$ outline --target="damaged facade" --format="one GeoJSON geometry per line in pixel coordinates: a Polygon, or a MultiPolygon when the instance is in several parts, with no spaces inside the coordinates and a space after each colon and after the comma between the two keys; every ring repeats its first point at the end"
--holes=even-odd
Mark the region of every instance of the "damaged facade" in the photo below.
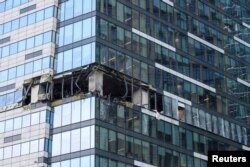
{"type": "Polygon", "coordinates": [[[249,33],[250,29],[250,6],[243,1],[227,0],[215,1],[193,0],[57,0],[0,0],[0,143],[0,166],[9,167],[81,167],[117,167],[147,167],[151,166],[168,167],[207,167],[207,150],[250,150],[250,49],[249,33]]]}

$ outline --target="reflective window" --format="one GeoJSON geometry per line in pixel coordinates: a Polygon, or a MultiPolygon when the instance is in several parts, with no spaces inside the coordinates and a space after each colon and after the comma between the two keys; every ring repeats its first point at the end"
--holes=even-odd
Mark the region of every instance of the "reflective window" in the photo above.
{"type": "Polygon", "coordinates": [[[38,112],[31,115],[31,125],[39,124],[39,114],[41,113],[38,112]]]}
{"type": "Polygon", "coordinates": [[[13,119],[9,119],[11,120],[7,120],[5,124],[5,130],[6,132],[14,130],[13,129],[13,119]]]}
{"type": "Polygon", "coordinates": [[[52,156],[60,155],[61,151],[61,134],[55,134],[57,135],[53,135],[53,139],[51,140],[53,140],[52,149],[52,156]]]}
{"type": "Polygon", "coordinates": [[[96,2],[96,0],[90,0],[92,1],[86,0],[69,0],[61,4],[61,14],[60,19],[61,21],[65,20],[81,15],[95,10],[96,2]],[[65,10],[66,9],[68,10],[65,10]]]}
{"type": "Polygon", "coordinates": [[[27,25],[27,16],[25,16],[21,18],[20,21],[20,28],[21,28],[27,25]]]}
{"type": "Polygon", "coordinates": [[[40,59],[41,60],[34,61],[34,72],[39,71],[42,69],[42,60],[40,59]]]}
{"type": "Polygon", "coordinates": [[[6,1],[2,1],[0,4],[0,12],[3,12],[13,8],[19,6],[23,4],[32,1],[30,0],[4,0],[6,1]]]}
{"type": "Polygon", "coordinates": [[[21,155],[21,145],[19,144],[15,145],[13,147],[12,157],[16,157],[21,155]]]}
{"type": "Polygon", "coordinates": [[[72,67],[72,60],[73,62],[72,57],[72,50],[67,50],[69,51],[65,51],[64,54],[64,62],[63,66],[65,71],[71,69],[72,67]]]}
{"type": "MultiPolygon", "coordinates": [[[[51,64],[52,64],[50,57],[46,57],[38,60],[27,63],[26,64],[15,67],[2,71],[0,71],[0,77],[1,75],[0,82],[4,82],[4,81],[13,79],[17,77],[23,76],[25,74],[29,74],[33,72],[39,71],[43,69],[51,68],[50,65],[51,64]]],[[[12,104],[13,97],[9,97],[8,96],[7,101],[8,99],[7,104],[12,104]]]]}
{"type": "Polygon", "coordinates": [[[90,144],[91,141],[90,134],[91,134],[90,131],[90,127],[84,127],[86,128],[82,128],[81,131],[81,149],[83,150],[91,148],[90,147],[91,142],[90,144]]]}
{"type": "Polygon", "coordinates": [[[90,98],[82,100],[82,108],[81,113],[82,111],[81,115],[81,119],[82,121],[89,120],[90,119],[91,105],[90,106],[91,102],[90,104],[90,98]]]}
{"type": "Polygon", "coordinates": [[[51,31],[46,33],[38,35],[37,34],[38,38],[35,42],[36,36],[20,41],[17,42],[0,48],[1,53],[2,57],[4,57],[12,55],[25,50],[28,49],[34,48],[36,46],[47,43],[52,41],[52,36],[54,32],[51,31]],[[41,35],[42,35],[43,38],[42,43],[39,40],[40,37],[41,39],[41,35]]]}
{"type": "MultiPolygon", "coordinates": [[[[78,22],[74,24],[74,32],[73,30],[74,34],[73,39],[74,42],[77,41],[81,40],[82,38],[81,39],[82,35],[83,30],[82,32],[83,29],[82,28],[82,25],[83,27],[82,22],[78,22]]],[[[76,6],[78,6],[77,4],[76,6]]]]}
{"type": "Polygon", "coordinates": [[[31,141],[30,144],[30,153],[38,152],[39,149],[38,148],[39,144],[38,146],[39,141],[37,140],[33,141],[31,141]]]}
{"type": "Polygon", "coordinates": [[[26,127],[30,126],[30,115],[25,115],[27,116],[23,116],[22,119],[22,127],[26,127]]]}
{"type": "Polygon", "coordinates": [[[91,24],[91,19],[93,18],[88,18],[90,19],[83,20],[83,30],[84,28],[83,35],[83,39],[85,39],[91,37],[92,33],[91,34],[92,27],[90,26],[91,24]]]}
{"type": "Polygon", "coordinates": [[[64,27],[59,28],[58,32],[60,32],[56,35],[58,35],[57,44],[60,46],[67,45],[73,42],[76,42],[81,40],[86,39],[92,36],[95,36],[95,17],[91,17],[81,21],[68,25],[64,27]]]}
{"type": "Polygon", "coordinates": [[[33,14],[28,15],[28,25],[35,23],[36,19],[35,17],[36,17],[35,13],[31,13],[33,14]]]}
{"type": "Polygon", "coordinates": [[[67,125],[71,123],[71,103],[67,103],[69,104],[64,104],[62,107],[63,111],[62,112],[62,126],[67,125]]]}
{"type": "Polygon", "coordinates": [[[24,143],[22,143],[21,146],[21,155],[29,154],[30,143],[28,142],[24,143]]]}
{"type": "Polygon", "coordinates": [[[10,145],[9,147],[5,147],[4,150],[4,159],[6,159],[11,158],[12,152],[12,148],[10,145]]]}
{"type": "Polygon", "coordinates": [[[24,65],[21,65],[17,67],[17,77],[25,75],[24,74],[24,65]]]}
{"type": "Polygon", "coordinates": [[[57,127],[70,124],[75,123],[82,121],[88,120],[92,118],[94,118],[94,113],[95,113],[94,109],[95,103],[94,105],[95,99],[96,98],[86,98],[88,99],[84,99],[70,103],[65,104],[54,108],[54,128],[57,127]],[[92,108],[91,109],[91,104],[94,107],[92,108]]]}
{"type": "Polygon", "coordinates": [[[3,158],[4,153],[3,152],[3,148],[0,148],[0,159],[1,161],[4,157],[3,158]]]}
{"type": "Polygon", "coordinates": [[[91,63],[92,61],[91,62],[92,58],[92,55],[94,55],[94,53],[92,53],[91,48],[91,44],[87,44],[89,45],[84,45],[82,48],[82,65],[86,65],[91,63]]]}
{"type": "MultiPolygon", "coordinates": [[[[81,132],[80,129],[76,129],[76,130],[71,131],[71,152],[80,151],[81,147],[79,147],[80,145],[81,140],[79,139],[81,139],[80,132],[81,132]]],[[[89,136],[88,137],[89,139],[89,136]]]]}
{"type": "Polygon", "coordinates": [[[91,141],[95,141],[95,137],[94,136],[95,130],[94,126],[90,126],[92,127],[86,127],[79,129],[77,129],[70,131],[65,132],[58,134],[53,135],[52,152],[52,156],[58,156],[56,155],[66,154],[72,152],[89,149],[95,147],[94,142],[91,143],[91,141]]]}
{"type": "MultiPolygon", "coordinates": [[[[1,26],[3,30],[1,32],[0,30],[0,34],[9,33],[7,32],[13,31],[17,29],[22,28],[22,27],[30,25],[43,20],[49,18],[53,16],[53,11],[57,8],[53,7],[49,7],[49,8],[44,9],[40,11],[32,13],[28,15],[11,21],[0,25],[1,26]],[[46,12],[45,17],[44,16],[44,12],[46,12]]],[[[16,0],[15,1],[16,3],[16,0]]]]}
{"type": "Polygon", "coordinates": [[[58,106],[54,108],[54,124],[53,122],[54,128],[61,126],[62,117],[61,113],[62,115],[62,106],[58,106]]]}
{"type": "Polygon", "coordinates": [[[14,129],[20,129],[22,125],[22,117],[18,117],[14,119],[14,129]]]}
{"type": "Polygon", "coordinates": [[[5,130],[5,122],[3,121],[1,122],[0,123],[0,133],[4,132],[5,130]]]}
{"type": "Polygon", "coordinates": [[[71,146],[70,142],[71,136],[70,131],[66,132],[65,132],[61,134],[62,138],[61,136],[61,145],[62,143],[61,148],[61,154],[65,154],[70,153],[70,146],[71,146]]]}
{"type": "Polygon", "coordinates": [[[78,158],[74,159],[71,159],[71,166],[74,167],[79,167],[80,165],[80,159],[78,158]]]}
{"type": "MultiPolygon", "coordinates": [[[[49,121],[45,119],[48,119],[46,118],[46,113],[48,113],[45,109],[44,111],[40,112],[40,123],[50,122],[49,121]]],[[[50,117],[49,120],[51,119],[50,117]]],[[[47,114],[48,115],[50,114],[47,114]]]]}
{"type": "Polygon", "coordinates": [[[80,122],[81,118],[81,101],[74,101],[76,102],[72,102],[72,123],[80,122]]]}
{"type": "Polygon", "coordinates": [[[80,67],[81,65],[81,47],[79,47],[74,49],[73,50],[73,61],[74,59],[73,64],[73,68],[80,67]]]}

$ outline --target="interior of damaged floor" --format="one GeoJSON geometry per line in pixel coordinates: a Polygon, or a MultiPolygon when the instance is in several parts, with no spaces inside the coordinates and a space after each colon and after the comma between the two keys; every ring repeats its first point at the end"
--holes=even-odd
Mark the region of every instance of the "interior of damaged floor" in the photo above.
{"type": "MultiPolygon", "coordinates": [[[[101,97],[111,102],[122,103],[128,107],[132,107],[133,105],[140,106],[155,112],[157,114],[163,112],[162,96],[160,92],[156,92],[150,85],[146,85],[141,82],[109,68],[104,66],[100,65],[93,64],[84,68],[81,68],[73,72],[63,73],[63,74],[52,77],[50,75],[46,75],[26,81],[24,85],[23,105],[27,106],[38,103],[46,103],[53,106],[61,104],[67,101],[71,101],[73,97],[74,98],[83,98],[87,96],[94,96],[101,97]]],[[[182,106],[178,106],[179,116],[180,119],[184,118],[184,109],[182,106]]]]}

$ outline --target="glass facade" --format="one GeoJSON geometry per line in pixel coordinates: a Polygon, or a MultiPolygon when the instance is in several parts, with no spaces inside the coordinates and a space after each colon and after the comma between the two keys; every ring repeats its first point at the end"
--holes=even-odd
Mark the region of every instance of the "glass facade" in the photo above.
{"type": "Polygon", "coordinates": [[[250,7],[247,0],[91,0],[44,1],[43,7],[36,4],[37,2],[26,0],[7,0],[0,3],[0,14],[5,16],[0,25],[0,58],[3,65],[0,69],[0,132],[4,137],[0,150],[0,161],[18,157],[22,158],[32,154],[36,163],[51,167],[133,167],[141,166],[164,167],[206,167],[208,151],[227,151],[250,150],[250,37],[250,7]],[[16,17],[8,17],[13,12],[18,13],[16,17]],[[16,35],[22,31],[28,32],[24,35],[16,35]],[[30,131],[30,136],[26,136],[26,131],[30,131]],[[28,9],[34,5],[35,9],[28,9]],[[23,13],[23,9],[29,11],[23,13]]]}

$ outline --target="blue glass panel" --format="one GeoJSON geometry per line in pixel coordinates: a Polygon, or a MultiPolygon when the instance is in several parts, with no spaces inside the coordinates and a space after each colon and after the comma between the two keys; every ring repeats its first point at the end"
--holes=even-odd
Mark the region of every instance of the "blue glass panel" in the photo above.
{"type": "Polygon", "coordinates": [[[7,95],[6,99],[7,97],[6,101],[6,105],[9,105],[14,103],[14,93],[11,93],[7,94],[7,95]]]}
{"type": "Polygon", "coordinates": [[[41,33],[39,36],[38,34],[35,38],[35,46],[39,46],[42,45],[43,41],[43,36],[41,33]]]}
{"type": "Polygon", "coordinates": [[[21,102],[23,95],[23,90],[21,89],[15,92],[15,102],[21,102]]]}
{"type": "Polygon", "coordinates": [[[81,0],[74,0],[74,5],[75,3],[74,8],[73,12],[74,10],[74,17],[78,16],[82,14],[83,6],[83,1],[81,0]]]}
{"type": "Polygon", "coordinates": [[[83,4],[84,8],[83,9],[83,13],[87,13],[91,11],[91,3],[92,1],[87,0],[83,0],[83,4]]]}
{"type": "Polygon", "coordinates": [[[61,3],[63,4],[60,4],[60,8],[61,10],[60,15],[61,13],[60,17],[60,21],[64,21],[65,19],[65,15],[64,17],[65,11],[65,3],[61,3]]]}
{"type": "Polygon", "coordinates": [[[11,31],[11,22],[7,22],[9,23],[5,23],[4,26],[4,32],[2,33],[7,33],[11,31]]]}
{"type": "Polygon", "coordinates": [[[66,9],[65,12],[65,20],[66,20],[73,17],[73,0],[69,0],[65,2],[65,6],[66,4],[65,9],[66,9]]]}
{"type": "Polygon", "coordinates": [[[19,6],[21,2],[21,0],[14,0],[13,8],[14,7],[19,6]]]}
{"type": "Polygon", "coordinates": [[[18,46],[17,43],[13,43],[15,44],[10,45],[10,55],[16,54],[17,52],[18,47],[17,49],[18,46]]]}
{"type": "Polygon", "coordinates": [[[83,21],[83,39],[85,39],[91,37],[91,29],[92,31],[91,24],[91,18],[88,19],[84,20],[83,21]]]}
{"type": "Polygon", "coordinates": [[[12,131],[13,129],[13,119],[9,119],[11,120],[7,120],[5,123],[5,132],[12,131]]]}
{"type": "Polygon", "coordinates": [[[82,66],[86,65],[91,63],[91,44],[86,44],[88,45],[84,45],[82,48],[82,66]]]}
{"type": "Polygon", "coordinates": [[[64,37],[65,35],[64,40],[64,45],[66,45],[72,43],[73,37],[73,24],[69,25],[65,27],[65,32],[64,37]]]}
{"type": "Polygon", "coordinates": [[[1,97],[0,95],[0,106],[5,106],[6,102],[6,95],[2,95],[1,97]]]}
{"type": "Polygon", "coordinates": [[[35,23],[36,18],[34,17],[36,17],[35,13],[31,13],[33,14],[28,15],[28,25],[35,23]]]}
{"type": "Polygon", "coordinates": [[[80,67],[81,65],[81,56],[82,52],[81,51],[81,47],[80,47],[73,49],[73,61],[74,59],[73,64],[73,68],[80,67]]]}
{"type": "Polygon", "coordinates": [[[25,50],[26,46],[26,40],[22,40],[24,41],[19,41],[18,44],[18,51],[20,52],[25,50]]]}
{"type": "Polygon", "coordinates": [[[8,78],[9,80],[15,78],[16,76],[16,67],[9,69],[9,74],[8,78]]]}
{"type": "Polygon", "coordinates": [[[5,7],[5,3],[3,2],[1,3],[0,4],[0,12],[3,12],[5,7]]]}
{"type": "Polygon", "coordinates": [[[82,39],[82,30],[83,32],[82,27],[82,22],[78,22],[74,24],[74,34],[73,39],[74,43],[76,41],[78,41],[82,39]]]}
{"type": "Polygon", "coordinates": [[[64,68],[64,71],[68,70],[72,68],[72,50],[70,50],[65,52],[64,53],[64,66],[63,64],[64,68]]]}
{"type": "Polygon", "coordinates": [[[40,10],[42,11],[38,11],[36,14],[36,22],[38,22],[44,19],[44,10],[40,10]]]}
{"type": "Polygon", "coordinates": [[[9,55],[9,45],[2,48],[2,57],[5,57],[9,55]]]}
{"type": "Polygon", "coordinates": [[[8,70],[3,70],[5,71],[1,71],[0,76],[0,82],[6,81],[8,76],[8,70]]]}
{"type": "Polygon", "coordinates": [[[43,58],[42,63],[42,69],[46,69],[50,67],[50,61],[49,57],[45,57],[47,58],[43,58]]]}
{"type": "Polygon", "coordinates": [[[18,117],[14,119],[14,129],[20,129],[22,124],[22,117],[18,117]]]}
{"type": "Polygon", "coordinates": [[[51,32],[47,32],[43,34],[43,42],[44,44],[50,42],[51,42],[52,36],[52,32],[50,31],[51,32]]]}
{"type": "Polygon", "coordinates": [[[22,127],[26,127],[30,126],[30,115],[26,115],[22,117],[22,127]]]}
{"type": "Polygon", "coordinates": [[[63,71],[63,52],[62,52],[58,54],[57,59],[57,70],[56,68],[57,72],[58,73],[59,73],[63,71]]]}
{"type": "Polygon", "coordinates": [[[5,6],[5,10],[11,9],[13,5],[13,1],[11,0],[7,0],[5,6]]]}
{"type": "Polygon", "coordinates": [[[21,18],[20,21],[20,28],[26,26],[27,26],[27,16],[25,16],[21,18]]]}
{"type": "Polygon", "coordinates": [[[34,62],[34,72],[39,71],[41,70],[42,66],[42,60],[40,59],[35,61],[34,62]]]}
{"type": "Polygon", "coordinates": [[[27,49],[33,48],[34,46],[34,37],[27,39],[26,48],[27,49]]]}
{"type": "Polygon", "coordinates": [[[23,76],[24,74],[24,65],[21,65],[17,67],[17,77],[23,76]]]}
{"type": "Polygon", "coordinates": [[[53,7],[52,7],[45,9],[45,13],[44,18],[45,19],[49,18],[53,16],[53,7]]]}
{"type": "Polygon", "coordinates": [[[64,43],[64,27],[63,27],[59,29],[59,36],[58,39],[59,37],[58,44],[60,46],[62,46],[64,43]]]}
{"type": "Polygon", "coordinates": [[[12,30],[15,30],[19,28],[19,19],[15,19],[17,20],[13,20],[12,23],[12,30]]]}
{"type": "MultiPolygon", "coordinates": [[[[3,133],[5,128],[5,121],[1,121],[3,122],[0,122],[0,133],[3,133]]],[[[1,101],[1,97],[0,95],[0,99],[1,101]]],[[[0,101],[0,103],[1,103],[1,102],[0,101]]],[[[0,106],[1,106],[1,105],[0,104],[0,106]]]]}
{"type": "Polygon", "coordinates": [[[3,25],[0,25],[0,34],[3,34],[3,25]]]}
{"type": "Polygon", "coordinates": [[[26,75],[32,73],[33,71],[33,62],[31,62],[26,64],[25,65],[25,73],[26,75]]]}

